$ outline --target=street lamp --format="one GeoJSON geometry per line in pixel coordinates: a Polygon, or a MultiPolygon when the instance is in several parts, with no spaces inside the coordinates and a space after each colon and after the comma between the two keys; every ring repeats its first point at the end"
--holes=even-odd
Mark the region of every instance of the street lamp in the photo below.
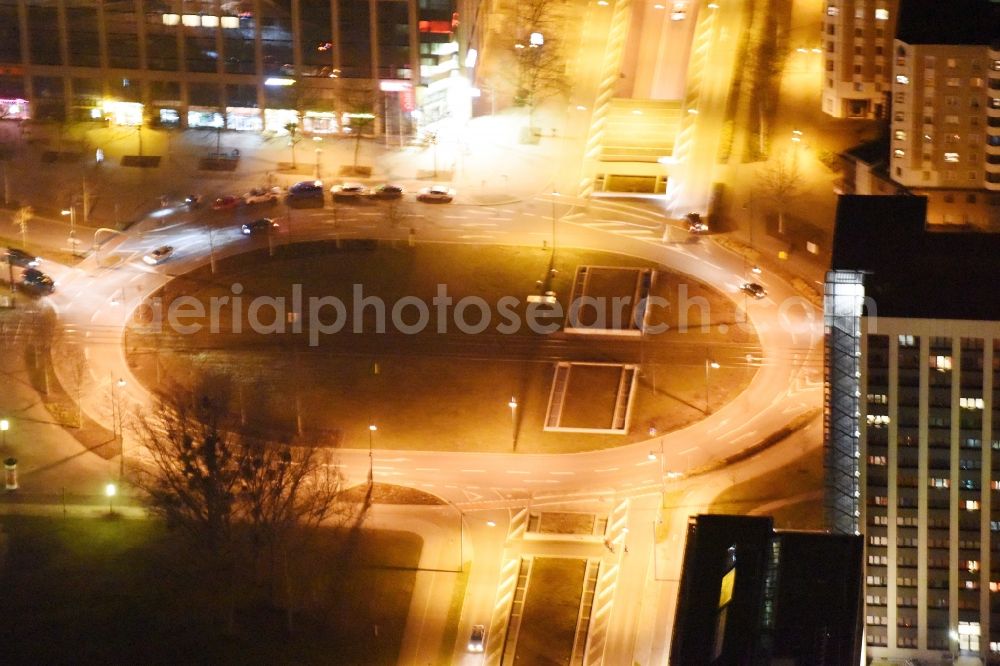
{"type": "Polygon", "coordinates": [[[374,434],[378,429],[375,424],[369,424],[368,428],[369,432],[369,466],[368,481],[369,485],[373,485],[373,442],[374,434]]]}
{"type": "Polygon", "coordinates": [[[516,412],[518,405],[516,398],[513,395],[508,403],[508,406],[511,411],[512,435],[512,449],[516,448],[517,425],[516,424],[516,412]]]}
{"type": "Polygon", "coordinates": [[[705,398],[706,406],[705,410],[707,414],[711,412],[710,401],[710,369],[718,369],[721,367],[719,363],[706,357],[705,364],[705,398]]]}
{"type": "Polygon", "coordinates": [[[122,413],[119,396],[116,391],[116,387],[121,390],[126,386],[126,382],[124,378],[120,378],[116,381],[112,382],[111,388],[112,408],[113,431],[119,444],[120,455],[119,478],[120,483],[124,476],[124,440],[122,424],[122,413]]]}
{"type": "Polygon", "coordinates": [[[2,433],[2,447],[6,450],[6,438],[7,432],[10,428],[10,424],[8,419],[0,419],[0,433],[2,433]]]}
{"type": "Polygon", "coordinates": [[[76,216],[76,207],[71,203],[69,208],[61,210],[61,216],[68,216],[70,221],[70,233],[68,242],[69,242],[73,256],[76,256],[77,252],[77,241],[75,232],[76,216]]]}
{"type": "Polygon", "coordinates": [[[316,148],[315,151],[316,160],[315,163],[315,176],[316,180],[321,180],[321,156],[323,152],[321,148],[316,148]]]}
{"type": "Polygon", "coordinates": [[[117,492],[117,486],[113,483],[108,483],[105,487],[105,494],[108,498],[109,506],[109,516],[113,514],[113,499],[117,492]]]}

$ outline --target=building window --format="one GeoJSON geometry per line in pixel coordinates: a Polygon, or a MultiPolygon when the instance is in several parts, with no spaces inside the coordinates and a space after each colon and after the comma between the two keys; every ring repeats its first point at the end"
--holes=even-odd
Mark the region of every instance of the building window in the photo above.
{"type": "Polygon", "coordinates": [[[859,7],[855,9],[855,19],[863,19],[864,17],[864,9],[863,7],[859,7]]]}
{"type": "Polygon", "coordinates": [[[946,489],[950,487],[950,480],[947,478],[931,477],[929,480],[929,486],[933,488],[939,488],[946,489]]]}
{"type": "Polygon", "coordinates": [[[875,19],[878,20],[885,21],[889,19],[889,13],[888,9],[882,8],[875,8],[875,19]]]}
{"type": "Polygon", "coordinates": [[[948,371],[952,369],[953,365],[951,356],[943,355],[931,355],[929,361],[929,366],[932,368],[942,372],[948,371]]]}
{"type": "Polygon", "coordinates": [[[899,74],[894,78],[898,84],[905,85],[909,84],[909,78],[905,75],[899,74]]]}
{"type": "Polygon", "coordinates": [[[957,63],[956,59],[952,58],[948,58],[947,61],[947,67],[952,69],[956,68],[957,64],[957,63]]]}
{"type": "Polygon", "coordinates": [[[867,424],[874,427],[879,428],[889,424],[891,418],[887,415],[867,414],[867,424]]]}
{"type": "Polygon", "coordinates": [[[826,10],[826,14],[829,16],[839,16],[839,9],[837,6],[830,4],[832,5],[827,5],[826,10]]]}
{"type": "Polygon", "coordinates": [[[984,409],[984,398],[960,397],[960,408],[964,409],[979,410],[984,409]]]}
{"type": "Polygon", "coordinates": [[[901,149],[895,149],[893,152],[894,157],[899,158],[901,158],[905,156],[905,151],[901,149]]]}
{"type": "Polygon", "coordinates": [[[871,404],[887,404],[888,402],[886,394],[867,394],[867,401],[871,404]]]}
{"type": "Polygon", "coordinates": [[[894,138],[901,141],[907,139],[907,134],[905,130],[894,130],[894,138]]]}
{"type": "Polygon", "coordinates": [[[966,500],[964,507],[966,511],[976,511],[980,510],[980,502],[977,500],[966,500]]]}
{"type": "Polygon", "coordinates": [[[980,626],[979,622],[960,621],[958,629],[959,641],[959,646],[960,650],[979,652],[980,626]]]}
{"type": "MultiPolygon", "coordinates": [[[[887,465],[887,456],[872,455],[868,457],[868,464],[874,466],[883,466],[887,465]]],[[[995,484],[998,484],[996,489],[1000,489],[1000,481],[995,482],[995,484]]]]}
{"type": "Polygon", "coordinates": [[[898,345],[902,347],[911,347],[915,346],[915,337],[912,335],[898,335],[898,345]]]}
{"type": "Polygon", "coordinates": [[[955,152],[944,152],[944,161],[954,163],[959,161],[959,153],[955,152]]]}

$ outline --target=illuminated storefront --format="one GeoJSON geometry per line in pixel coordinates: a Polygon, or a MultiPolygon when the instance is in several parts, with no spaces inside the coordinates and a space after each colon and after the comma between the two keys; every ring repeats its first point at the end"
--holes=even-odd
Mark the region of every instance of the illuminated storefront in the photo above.
{"type": "Polygon", "coordinates": [[[285,127],[289,124],[299,124],[299,115],[297,111],[293,109],[266,109],[264,119],[264,129],[271,132],[282,133],[286,132],[285,127]]]}
{"type": "Polygon", "coordinates": [[[143,123],[143,106],[141,103],[104,100],[102,104],[103,117],[108,120],[114,125],[127,126],[141,126],[143,123]]]}
{"type": "Polygon", "coordinates": [[[221,128],[225,126],[225,117],[214,108],[190,106],[188,112],[188,126],[192,128],[206,127],[213,128],[221,128]]]}
{"type": "Polygon", "coordinates": [[[28,101],[20,98],[12,99],[0,99],[0,117],[13,120],[22,120],[30,118],[29,107],[28,101]]]}
{"type": "Polygon", "coordinates": [[[340,126],[337,120],[337,114],[330,112],[324,112],[306,111],[303,118],[302,127],[304,132],[314,134],[336,134],[339,130],[340,126]]]}
{"type": "Polygon", "coordinates": [[[226,107],[226,127],[231,130],[242,131],[261,131],[263,127],[260,110],[255,108],[239,107],[226,107]]]}

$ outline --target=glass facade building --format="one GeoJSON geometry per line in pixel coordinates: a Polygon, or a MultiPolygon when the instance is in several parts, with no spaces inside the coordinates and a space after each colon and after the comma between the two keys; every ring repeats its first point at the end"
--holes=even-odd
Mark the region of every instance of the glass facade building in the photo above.
{"type": "Polygon", "coordinates": [[[374,114],[376,130],[401,136],[450,113],[441,103],[459,79],[458,13],[450,0],[0,0],[0,115],[30,117],[59,120],[87,120],[101,117],[108,102],[142,103],[145,123],[258,130],[298,118],[306,132],[337,132],[350,122],[350,114],[374,114]]]}

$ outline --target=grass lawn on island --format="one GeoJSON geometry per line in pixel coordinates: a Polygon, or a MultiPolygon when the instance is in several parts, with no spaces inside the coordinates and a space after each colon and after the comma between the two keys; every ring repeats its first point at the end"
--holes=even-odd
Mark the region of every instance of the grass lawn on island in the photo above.
{"type": "MultiPolygon", "coordinates": [[[[241,411],[249,424],[278,437],[293,433],[301,419],[305,438],[320,444],[368,447],[368,424],[376,422],[375,447],[392,449],[511,451],[513,427],[517,428],[517,452],[567,452],[612,447],[645,438],[650,425],[665,433],[705,416],[704,360],[708,354],[733,361],[713,372],[709,389],[715,409],[736,395],[753,378],[744,355],[760,352],[754,331],[731,325],[743,316],[733,301],[695,280],[661,270],[654,288],[673,304],[700,297],[682,313],[675,305],[652,312],[651,320],[672,325],[667,333],[640,340],[534,333],[525,326],[507,335],[495,329],[505,321],[495,305],[504,296],[518,299],[511,311],[524,321],[527,296],[549,289],[556,292],[565,313],[577,265],[653,268],[653,263],[610,253],[562,249],[556,254],[554,275],[549,272],[551,254],[536,248],[427,244],[411,247],[357,240],[337,247],[331,242],[282,246],[273,258],[264,250],[220,260],[215,276],[205,267],[170,282],[160,294],[165,305],[182,295],[195,296],[209,312],[212,297],[233,296],[233,284],[241,284],[241,332],[234,332],[232,304],[219,306],[219,332],[151,334],[142,308],[126,334],[126,350],[135,374],[149,387],[191,381],[202,372],[229,374],[235,383],[233,412],[241,411]],[[562,360],[634,363],[645,362],[634,405],[630,435],[614,435],[542,432],[556,362],[562,360]],[[260,323],[285,324],[286,333],[256,334],[249,325],[249,305],[254,297],[283,297],[290,311],[294,283],[300,285],[304,305],[311,296],[340,298],[348,311],[343,332],[317,336],[318,346],[309,346],[309,314],[303,314],[303,332],[294,333],[287,314],[269,305],[258,310],[260,323]],[[393,329],[390,310],[403,296],[415,296],[429,304],[428,329],[413,336],[393,329]],[[461,332],[452,320],[459,299],[477,295],[490,306],[491,325],[478,335],[461,332]],[[373,306],[366,307],[357,322],[360,333],[354,333],[353,285],[361,285],[364,296],[378,296],[387,303],[386,334],[374,333],[379,321],[373,306]],[[431,300],[443,284],[453,302],[447,311],[447,332],[437,333],[438,310],[431,300]],[[677,331],[676,324],[686,319],[693,324],[712,323],[708,330],[677,331]],[[508,403],[513,395],[518,403],[513,424],[508,403]]],[[[419,312],[410,304],[400,312],[405,326],[417,322],[419,312]]],[[[329,326],[337,315],[332,307],[322,310],[317,321],[329,326]]],[[[465,310],[465,321],[476,323],[481,313],[473,305],[465,310]]],[[[553,317],[550,321],[562,326],[564,317],[553,317]]]]}
{"type": "Polygon", "coordinates": [[[579,613],[587,561],[580,559],[535,557],[532,564],[523,615],[518,633],[514,662],[538,666],[568,664],[571,657],[579,613]]]}
{"type": "Polygon", "coordinates": [[[338,664],[391,665],[397,661],[422,543],[420,537],[404,532],[362,530],[351,544],[350,555],[339,559],[321,534],[311,558],[294,569],[292,584],[309,590],[301,596],[296,632],[288,635],[281,611],[250,611],[237,600],[236,631],[232,636],[223,632],[225,604],[214,576],[200,567],[196,556],[158,522],[139,520],[78,519],[7,516],[0,518],[8,549],[4,568],[0,572],[0,639],[3,645],[3,664],[85,663],[328,664],[334,654],[338,664]],[[379,625],[377,639],[372,628],[379,625]]]}

